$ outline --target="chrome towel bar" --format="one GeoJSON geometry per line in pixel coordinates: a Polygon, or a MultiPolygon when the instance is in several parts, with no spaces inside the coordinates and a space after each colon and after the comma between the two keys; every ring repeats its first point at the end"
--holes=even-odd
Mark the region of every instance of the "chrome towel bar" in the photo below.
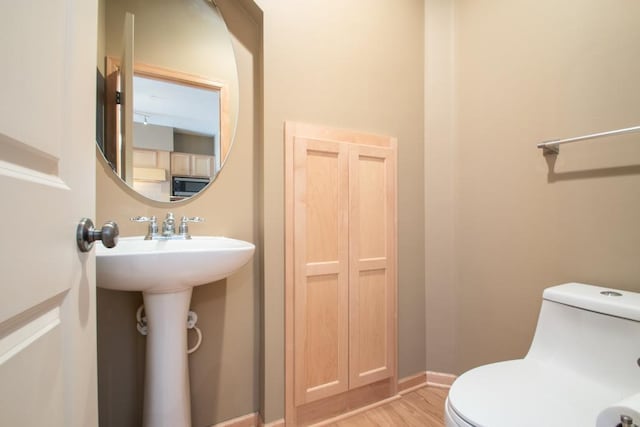
{"type": "Polygon", "coordinates": [[[632,127],[621,129],[575,137],[548,141],[538,144],[537,147],[544,150],[542,154],[559,154],[559,145],[562,144],[587,140],[599,138],[603,137],[619,135],[629,133],[640,132],[640,126],[636,126],[632,127]]]}

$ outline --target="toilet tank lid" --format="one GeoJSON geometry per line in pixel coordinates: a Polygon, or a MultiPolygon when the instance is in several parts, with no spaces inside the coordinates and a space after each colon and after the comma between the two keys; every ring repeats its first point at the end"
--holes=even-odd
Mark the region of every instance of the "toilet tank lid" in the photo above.
{"type": "Polygon", "coordinates": [[[640,321],[640,294],[635,292],[625,291],[579,283],[567,283],[545,289],[543,295],[543,299],[583,309],[605,314],[636,321],[640,321]]]}

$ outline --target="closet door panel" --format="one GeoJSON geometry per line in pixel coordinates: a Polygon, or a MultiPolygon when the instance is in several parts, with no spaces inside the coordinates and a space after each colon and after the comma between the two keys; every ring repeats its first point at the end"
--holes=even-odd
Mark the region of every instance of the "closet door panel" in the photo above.
{"type": "Polygon", "coordinates": [[[355,347],[359,350],[357,365],[360,372],[372,373],[380,369],[387,370],[387,319],[389,313],[387,287],[386,269],[379,270],[365,270],[360,272],[356,286],[358,293],[358,306],[363,308],[358,313],[359,332],[355,337],[358,341],[355,347]]]}
{"type": "MultiPolygon", "coordinates": [[[[354,202],[358,204],[353,208],[359,213],[353,226],[358,228],[356,236],[359,253],[359,260],[376,259],[386,258],[386,226],[388,213],[385,208],[386,204],[386,197],[385,186],[387,161],[386,157],[371,157],[360,154],[353,154],[354,166],[354,177],[359,185],[354,185],[354,202]]],[[[359,149],[353,148],[358,153],[359,149]]]]}
{"type": "Polygon", "coordinates": [[[295,397],[296,405],[307,403],[348,390],[348,190],[348,151],[344,144],[306,139],[296,139],[294,143],[294,191],[295,241],[294,268],[295,284],[294,288],[295,310],[295,397]]]}
{"type": "Polygon", "coordinates": [[[305,205],[306,211],[306,263],[323,262],[337,262],[339,258],[339,230],[342,217],[339,210],[340,202],[340,189],[338,185],[341,179],[340,175],[339,152],[329,152],[319,149],[315,150],[307,149],[306,156],[306,201],[305,205]]]}
{"type": "Polygon", "coordinates": [[[339,350],[342,345],[339,341],[340,317],[339,309],[340,303],[340,296],[338,274],[308,277],[306,285],[307,291],[307,299],[306,303],[307,311],[306,334],[307,340],[306,349],[307,353],[305,379],[308,392],[317,391],[333,384],[339,377],[338,367],[339,363],[339,350]]]}
{"type": "Polygon", "coordinates": [[[350,316],[350,387],[360,387],[395,375],[395,285],[395,265],[396,261],[395,234],[396,225],[395,202],[395,155],[392,149],[364,146],[352,146],[350,152],[350,316]]]}

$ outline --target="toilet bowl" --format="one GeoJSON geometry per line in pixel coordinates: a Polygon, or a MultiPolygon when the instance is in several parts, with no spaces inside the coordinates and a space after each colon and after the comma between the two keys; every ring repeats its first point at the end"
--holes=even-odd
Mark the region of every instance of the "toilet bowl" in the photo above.
{"type": "Polygon", "coordinates": [[[486,365],[471,370],[458,377],[452,386],[445,404],[445,423],[447,427],[549,427],[582,426],[615,427],[621,415],[633,417],[634,423],[640,425],[640,398],[632,401],[628,397],[640,394],[640,293],[619,291],[578,283],[569,283],[546,289],[543,294],[543,301],[533,342],[525,358],[486,365]],[[626,406],[616,405],[623,400],[626,406]]]}

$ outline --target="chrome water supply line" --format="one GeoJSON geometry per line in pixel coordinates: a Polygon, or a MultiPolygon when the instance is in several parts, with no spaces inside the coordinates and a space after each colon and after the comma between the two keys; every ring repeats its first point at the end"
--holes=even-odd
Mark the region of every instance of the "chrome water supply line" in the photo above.
{"type": "MultiPolygon", "coordinates": [[[[190,354],[198,350],[202,342],[202,334],[200,329],[196,326],[198,318],[197,314],[193,311],[189,311],[187,318],[187,329],[194,329],[197,335],[197,342],[192,348],[187,350],[187,354],[190,354]]],[[[139,333],[145,337],[148,333],[148,328],[147,319],[144,315],[144,304],[141,304],[137,310],[136,315],[136,326],[139,333]]]]}
{"type": "Polygon", "coordinates": [[[195,330],[198,336],[196,344],[192,348],[187,351],[187,354],[190,354],[196,351],[200,346],[202,342],[202,334],[200,330],[196,325],[198,317],[194,311],[189,311],[187,318],[187,328],[195,330]]]}
{"type": "Polygon", "coordinates": [[[136,324],[138,332],[142,335],[146,336],[148,332],[147,320],[146,316],[143,316],[142,313],[144,309],[144,305],[140,305],[136,313],[136,316],[137,324],[136,324]]]}

